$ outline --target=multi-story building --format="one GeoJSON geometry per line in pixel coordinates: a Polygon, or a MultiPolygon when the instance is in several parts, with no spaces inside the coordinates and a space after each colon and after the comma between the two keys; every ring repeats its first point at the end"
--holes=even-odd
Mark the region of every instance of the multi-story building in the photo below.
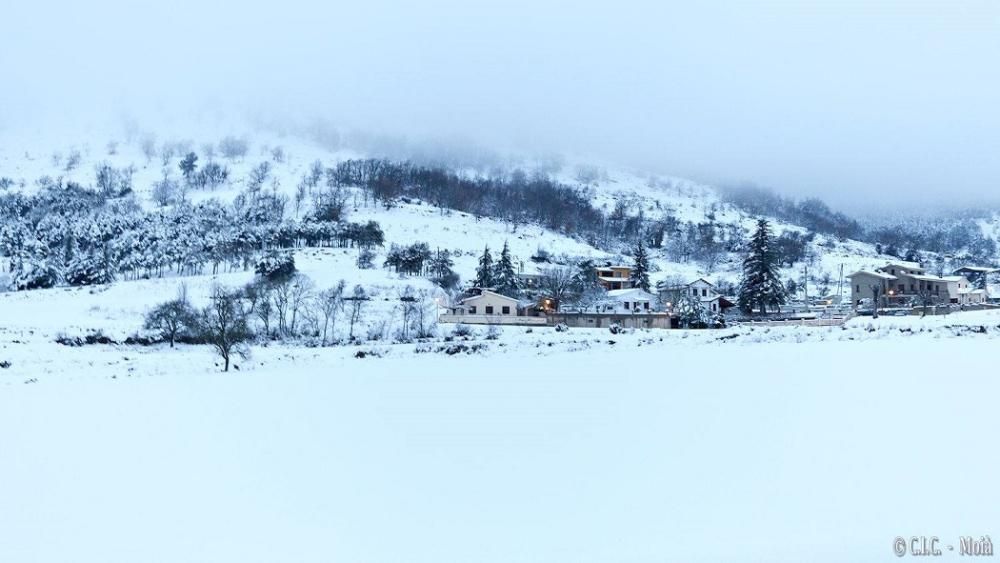
{"type": "Polygon", "coordinates": [[[628,266],[614,265],[609,265],[596,268],[597,279],[602,286],[607,290],[631,289],[633,286],[631,279],[632,268],[628,266]]]}
{"type": "Polygon", "coordinates": [[[850,275],[852,295],[852,302],[856,308],[864,299],[873,299],[877,289],[881,306],[927,300],[936,304],[956,304],[965,305],[981,303],[987,299],[985,290],[975,288],[964,275],[942,276],[928,275],[919,263],[902,261],[888,263],[884,266],[873,270],[861,270],[850,275]]]}

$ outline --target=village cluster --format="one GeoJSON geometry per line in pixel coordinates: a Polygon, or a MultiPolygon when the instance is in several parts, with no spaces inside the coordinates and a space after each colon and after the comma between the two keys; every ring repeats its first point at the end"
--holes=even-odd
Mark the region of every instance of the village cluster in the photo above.
{"type": "MultiPolygon", "coordinates": [[[[702,278],[683,285],[658,284],[653,293],[635,285],[632,266],[607,264],[593,269],[603,293],[588,306],[563,305],[554,297],[543,294],[538,299],[528,300],[507,296],[488,288],[470,288],[471,295],[461,299],[439,318],[439,322],[448,323],[522,325],[563,325],[573,327],[601,328],[616,325],[625,328],[678,328],[692,324],[703,326],[723,326],[725,321],[724,312],[735,305],[732,301],[717,292],[713,284],[702,278]]],[[[538,283],[538,276],[533,274],[518,274],[525,287],[538,283]]]]}
{"type": "MultiPolygon", "coordinates": [[[[638,286],[634,266],[607,263],[594,268],[594,275],[601,288],[601,295],[587,306],[576,304],[564,305],[554,296],[542,293],[535,299],[516,298],[500,293],[489,287],[473,287],[439,317],[439,322],[494,325],[563,325],[569,327],[598,328],[616,326],[624,328],[721,328],[736,320],[754,320],[737,307],[737,296],[721,294],[715,285],[702,277],[683,284],[658,283],[648,291],[638,286]]],[[[902,314],[937,314],[990,307],[995,304],[989,293],[987,279],[1000,269],[967,265],[948,275],[930,275],[917,262],[891,261],[878,268],[850,273],[844,281],[850,283],[850,302],[846,301],[840,293],[818,297],[807,302],[784,302],[771,314],[756,319],[801,322],[805,324],[824,319],[843,321],[855,315],[902,314]]],[[[542,284],[539,274],[517,274],[523,287],[537,287],[542,284]]]]}

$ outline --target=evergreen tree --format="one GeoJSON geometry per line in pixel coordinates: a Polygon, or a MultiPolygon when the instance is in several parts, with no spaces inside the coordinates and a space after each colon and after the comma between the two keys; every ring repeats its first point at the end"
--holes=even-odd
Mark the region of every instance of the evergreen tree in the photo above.
{"type": "Polygon", "coordinates": [[[757,227],[749,243],[749,252],[743,263],[743,274],[740,285],[738,300],[740,309],[747,313],[752,313],[756,308],[765,314],[769,308],[777,308],[785,302],[785,292],[777,275],[778,257],[775,252],[768,222],[761,218],[757,223],[757,227]]]}
{"type": "Polygon", "coordinates": [[[514,269],[507,242],[505,241],[500,257],[495,266],[493,277],[494,286],[496,291],[502,295],[513,296],[517,294],[519,288],[518,279],[514,269]]]}
{"type": "Polygon", "coordinates": [[[705,307],[698,298],[694,297],[688,292],[684,291],[678,297],[673,309],[678,318],[680,324],[682,328],[704,328],[708,326],[710,318],[705,307]]]}
{"type": "Polygon", "coordinates": [[[479,265],[476,271],[476,277],[474,283],[475,287],[484,288],[491,288],[494,284],[494,267],[493,260],[487,245],[479,261],[479,265]]]}
{"type": "Polygon", "coordinates": [[[185,179],[190,183],[192,178],[192,174],[196,171],[196,163],[198,159],[197,155],[194,152],[190,152],[180,161],[179,166],[185,179]]]}
{"type": "Polygon", "coordinates": [[[635,249],[633,267],[630,276],[630,280],[633,286],[646,291],[650,290],[648,255],[641,241],[639,241],[635,249]]]}
{"type": "Polygon", "coordinates": [[[600,287],[595,264],[593,260],[587,259],[578,263],[576,272],[573,277],[573,286],[576,291],[582,294],[600,287]]]}
{"type": "Polygon", "coordinates": [[[459,284],[459,276],[452,268],[454,264],[451,258],[449,250],[439,250],[430,258],[429,269],[432,275],[431,280],[439,286],[445,289],[453,289],[459,284]]]}

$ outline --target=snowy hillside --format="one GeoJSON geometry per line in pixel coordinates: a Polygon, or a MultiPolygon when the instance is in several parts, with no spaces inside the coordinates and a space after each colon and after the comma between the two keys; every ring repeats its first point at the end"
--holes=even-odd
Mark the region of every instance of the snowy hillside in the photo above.
{"type": "MultiPolygon", "coordinates": [[[[274,133],[273,129],[218,125],[173,123],[168,127],[149,132],[134,124],[97,133],[94,127],[57,136],[48,131],[6,133],[0,141],[0,177],[6,185],[1,193],[34,193],[48,181],[94,186],[97,167],[106,164],[117,170],[131,170],[131,187],[139,203],[148,210],[156,209],[154,187],[166,178],[183,185],[179,162],[189,151],[198,155],[200,165],[215,161],[228,171],[228,179],[212,189],[188,190],[184,197],[195,203],[215,199],[228,203],[246,188],[254,169],[266,162],[269,169],[262,186],[295,200],[297,187],[314,166],[330,167],[345,160],[367,155],[346,145],[350,139],[338,140],[334,148],[317,133],[274,133]],[[226,158],[221,147],[224,139],[245,141],[245,154],[226,158]]],[[[587,187],[594,205],[610,215],[617,207],[630,215],[640,214],[651,222],[666,217],[680,228],[711,222],[713,242],[731,248],[712,251],[710,256],[696,257],[692,249],[673,248],[669,232],[662,248],[652,250],[652,281],[706,279],[731,283],[738,281],[740,255],[730,251],[749,230],[755,218],[723,201],[716,189],[685,180],[592,164],[582,159],[561,159],[556,166],[523,157],[506,157],[502,162],[462,169],[472,176],[522,169],[531,173],[540,165],[565,185],[587,187]]],[[[389,245],[427,242],[430,248],[451,251],[460,279],[471,280],[478,256],[487,245],[496,250],[508,241],[519,270],[534,274],[538,266],[528,258],[542,249],[565,262],[586,257],[627,262],[628,247],[600,249],[577,237],[552,232],[530,225],[513,225],[452,210],[441,210],[424,201],[399,202],[389,210],[355,194],[348,202],[348,219],[355,222],[378,221],[385,233],[386,246],[379,251],[374,263],[380,266],[389,245]]],[[[877,265],[890,257],[877,254],[873,245],[820,234],[808,241],[801,262],[783,267],[782,279],[795,279],[800,286],[806,273],[812,296],[836,291],[840,273],[877,265]]],[[[808,234],[804,228],[775,219],[775,233],[808,234]]],[[[303,216],[309,206],[289,203],[288,216],[303,216]]],[[[355,273],[340,268],[341,276],[350,282],[355,273]]],[[[688,245],[699,247],[701,239],[688,245]]]]}

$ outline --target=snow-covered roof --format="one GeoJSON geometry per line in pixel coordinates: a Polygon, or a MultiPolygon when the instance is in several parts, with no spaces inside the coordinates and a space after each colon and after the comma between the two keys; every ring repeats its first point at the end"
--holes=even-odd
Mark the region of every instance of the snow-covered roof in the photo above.
{"type": "Polygon", "coordinates": [[[1000,271],[1000,268],[983,267],[975,266],[963,266],[963,267],[956,269],[955,273],[966,271],[968,272],[983,273],[992,273],[1000,271]]]}
{"type": "Polygon", "coordinates": [[[626,298],[651,300],[655,298],[654,295],[639,288],[631,288],[625,289],[611,290],[607,292],[607,297],[614,299],[621,299],[626,298]]]}
{"type": "Polygon", "coordinates": [[[885,267],[895,266],[900,267],[906,269],[923,269],[919,262],[904,261],[900,260],[898,261],[893,261],[887,262],[885,267]]]}
{"type": "Polygon", "coordinates": [[[941,282],[958,282],[966,279],[962,276],[947,276],[943,277],[934,275],[919,274],[914,274],[909,276],[914,279],[922,281],[941,282]]]}
{"type": "Polygon", "coordinates": [[[698,278],[688,283],[677,285],[668,285],[662,281],[657,284],[657,290],[662,291],[681,290],[690,288],[693,285],[699,282],[702,282],[710,287],[714,288],[714,284],[702,278],[698,278]]]}
{"type": "Polygon", "coordinates": [[[461,301],[462,304],[475,300],[480,299],[487,296],[493,296],[504,300],[511,301],[517,304],[518,300],[517,299],[506,296],[487,289],[483,289],[480,294],[466,298],[461,301]]]}
{"type": "Polygon", "coordinates": [[[848,275],[848,277],[853,277],[859,275],[867,275],[879,278],[886,280],[894,280],[899,279],[895,276],[882,272],[871,271],[865,270],[860,270],[858,271],[848,275]]]}

